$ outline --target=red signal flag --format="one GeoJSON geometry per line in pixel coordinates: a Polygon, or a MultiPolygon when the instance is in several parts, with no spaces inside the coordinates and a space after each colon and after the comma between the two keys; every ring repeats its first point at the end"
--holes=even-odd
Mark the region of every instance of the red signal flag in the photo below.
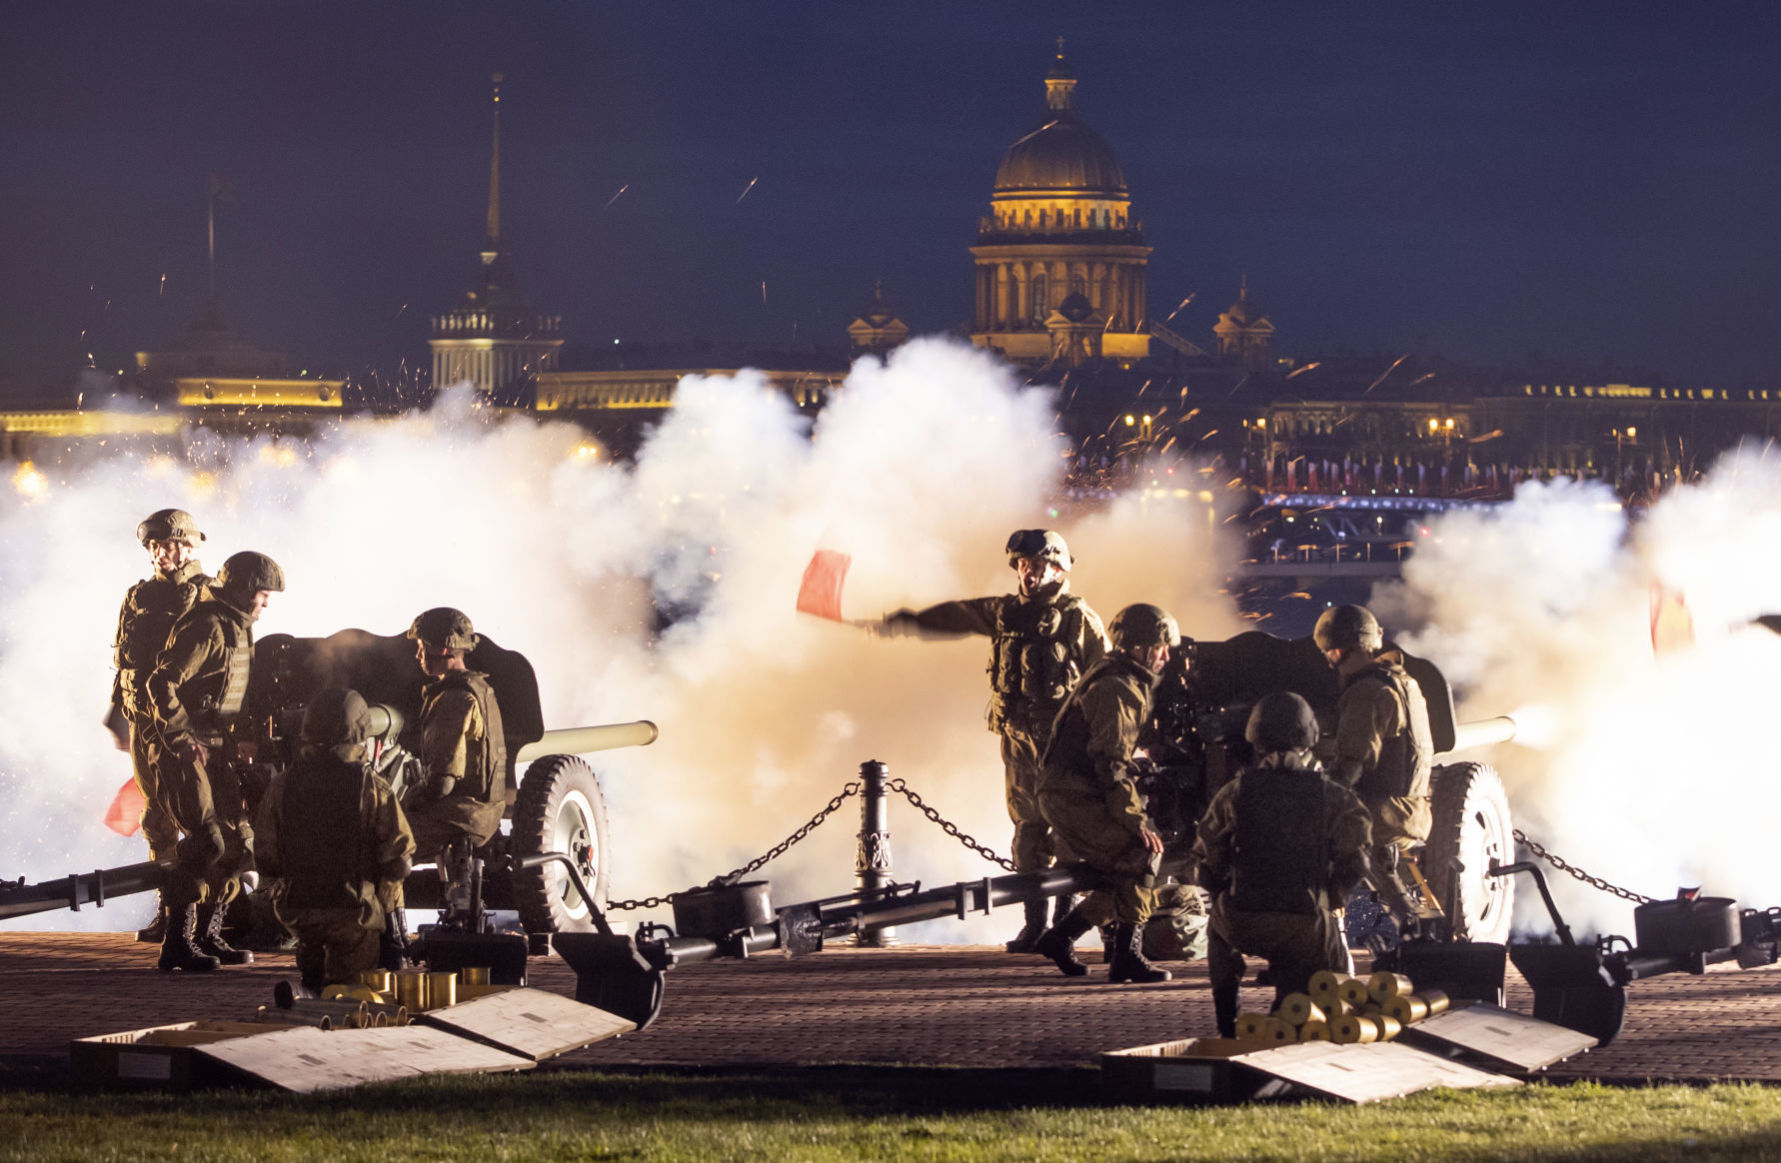
{"type": "Polygon", "coordinates": [[[105,813],[104,822],[106,827],[123,836],[132,836],[139,830],[141,816],[147,801],[133,778],[122,785],[105,813]]]}
{"type": "Polygon", "coordinates": [[[842,621],[841,604],[843,586],[852,556],[831,550],[820,549],[815,552],[803,575],[796,608],[800,612],[835,621],[842,621]]]}

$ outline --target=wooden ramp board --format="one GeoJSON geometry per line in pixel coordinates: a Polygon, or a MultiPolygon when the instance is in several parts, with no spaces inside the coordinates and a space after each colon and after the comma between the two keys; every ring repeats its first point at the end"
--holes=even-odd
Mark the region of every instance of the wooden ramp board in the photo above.
{"type": "Polygon", "coordinates": [[[1400,1040],[1431,1052],[1456,1057],[1489,1067],[1531,1074],[1564,1059],[1583,1053],[1596,1046],[1597,1038],[1559,1025],[1485,1003],[1479,1003],[1451,1010],[1405,1028],[1400,1040]]]}
{"type": "Polygon", "coordinates": [[[531,1059],[463,1038],[444,1030],[418,1025],[335,1031],[307,1027],[245,1037],[194,1048],[194,1052],[277,1087],[301,1093],[344,1088],[439,1073],[505,1072],[529,1069],[535,1064],[531,1059]]]}
{"type": "Polygon", "coordinates": [[[1286,1045],[1233,1057],[1231,1062],[1326,1098],[1359,1104],[1393,1098],[1440,1087],[1465,1088],[1520,1087],[1520,1082],[1393,1042],[1358,1044],[1316,1042],[1286,1045]]]}
{"type": "Polygon", "coordinates": [[[514,989],[419,1015],[418,1021],[524,1057],[535,1062],[636,1030],[636,1024],[603,1010],[560,995],[536,989],[514,989]]]}

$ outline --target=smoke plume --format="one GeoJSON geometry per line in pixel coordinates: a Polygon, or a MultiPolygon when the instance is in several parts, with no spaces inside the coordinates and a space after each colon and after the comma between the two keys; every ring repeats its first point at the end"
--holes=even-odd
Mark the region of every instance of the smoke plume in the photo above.
{"type": "MultiPolygon", "coordinates": [[[[1002,545],[1015,527],[1060,527],[1079,561],[1071,582],[1106,618],[1129,600],[1159,601],[1198,636],[1222,637],[1238,630],[1204,505],[1135,496],[1083,515],[1056,514],[1063,457],[1048,393],[1023,388],[988,355],[942,341],[916,341],[880,361],[864,359],[813,426],[758,374],[682,381],[674,409],[628,468],[606,463],[573,424],[489,413],[463,391],[447,393],[431,411],[390,420],[347,418],[309,441],[219,437],[200,428],[177,457],[83,447],[38,468],[45,479],[0,501],[0,586],[9,597],[9,625],[0,639],[0,875],[34,880],[145,859],[142,839],[115,837],[99,821],[129,765],[100,726],[109,689],[112,622],[124,589],[148,569],[131,533],[146,512],[169,505],[191,509],[209,535],[201,556],[212,569],[239,548],[271,553],[288,577],[257,631],[321,637],[347,627],[399,634],[421,608],[460,606],[481,630],[534,662],[549,728],[649,717],[662,729],[653,747],[593,755],[612,817],[614,897],[649,897],[704,882],[767,850],[828,802],[868,759],[880,760],[965,831],[1005,854],[1010,836],[995,737],[984,729],[986,639],[938,643],[880,639],[793,612],[801,572],[817,547],[852,554],[843,611],[849,619],[1013,588],[1002,545]],[[676,615],[659,634],[657,607],[676,615]]],[[[857,813],[854,803],[767,870],[779,903],[836,894],[851,887],[857,813]]],[[[896,878],[940,884],[996,871],[897,800],[891,807],[896,878]]],[[[14,925],[134,928],[148,912],[146,896],[98,910],[44,914],[14,925]]],[[[1000,939],[1017,919],[928,924],[912,937],[941,941],[1000,939]]]]}

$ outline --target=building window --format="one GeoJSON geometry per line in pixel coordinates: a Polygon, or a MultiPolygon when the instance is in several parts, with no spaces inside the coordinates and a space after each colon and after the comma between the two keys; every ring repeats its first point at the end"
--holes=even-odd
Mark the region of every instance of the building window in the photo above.
{"type": "Polygon", "coordinates": [[[1037,324],[1043,324],[1049,312],[1047,297],[1048,279],[1046,274],[1042,271],[1033,275],[1031,284],[1032,288],[1031,301],[1032,321],[1037,324]]]}

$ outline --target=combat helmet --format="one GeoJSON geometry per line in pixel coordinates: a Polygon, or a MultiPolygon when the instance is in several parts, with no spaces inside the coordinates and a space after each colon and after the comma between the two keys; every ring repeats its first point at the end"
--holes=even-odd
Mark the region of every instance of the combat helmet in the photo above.
{"type": "Polygon", "coordinates": [[[1268,695],[1256,703],[1247,721],[1245,737],[1258,753],[1297,750],[1313,747],[1318,740],[1320,732],[1313,710],[1304,698],[1293,692],[1283,691],[1268,695]]]}
{"type": "Polygon", "coordinates": [[[225,560],[216,577],[216,587],[239,600],[251,599],[257,591],[282,592],[285,588],[284,574],[277,562],[265,554],[249,550],[235,553],[225,560]]]}
{"type": "Polygon", "coordinates": [[[367,702],[356,690],[335,687],[324,689],[310,700],[303,716],[300,735],[304,742],[324,747],[361,744],[371,735],[371,717],[367,702]]]}
{"type": "Polygon", "coordinates": [[[1114,647],[1125,651],[1161,645],[1176,647],[1181,643],[1178,625],[1173,616],[1158,606],[1146,603],[1136,603],[1123,608],[1116,614],[1108,628],[1114,647]]]}
{"type": "Polygon", "coordinates": [[[407,638],[419,641],[436,650],[474,650],[480,641],[480,636],[475,633],[470,618],[460,610],[448,607],[436,607],[423,612],[416,617],[406,634],[407,638]]]}
{"type": "Polygon", "coordinates": [[[1358,647],[1370,654],[1377,652],[1383,645],[1383,632],[1375,616],[1367,607],[1358,605],[1343,605],[1329,608],[1321,614],[1313,630],[1313,639],[1320,651],[1358,647]]]}
{"type": "Polygon", "coordinates": [[[137,539],[145,548],[153,541],[182,541],[192,546],[206,539],[205,534],[198,530],[195,519],[190,513],[180,509],[169,508],[156,511],[138,525],[136,532],[137,539]]]}
{"type": "Polygon", "coordinates": [[[1005,548],[1011,568],[1023,557],[1033,557],[1056,564],[1063,572],[1069,572],[1074,562],[1064,538],[1055,531],[1039,529],[1021,529],[1011,534],[1005,548]]]}

